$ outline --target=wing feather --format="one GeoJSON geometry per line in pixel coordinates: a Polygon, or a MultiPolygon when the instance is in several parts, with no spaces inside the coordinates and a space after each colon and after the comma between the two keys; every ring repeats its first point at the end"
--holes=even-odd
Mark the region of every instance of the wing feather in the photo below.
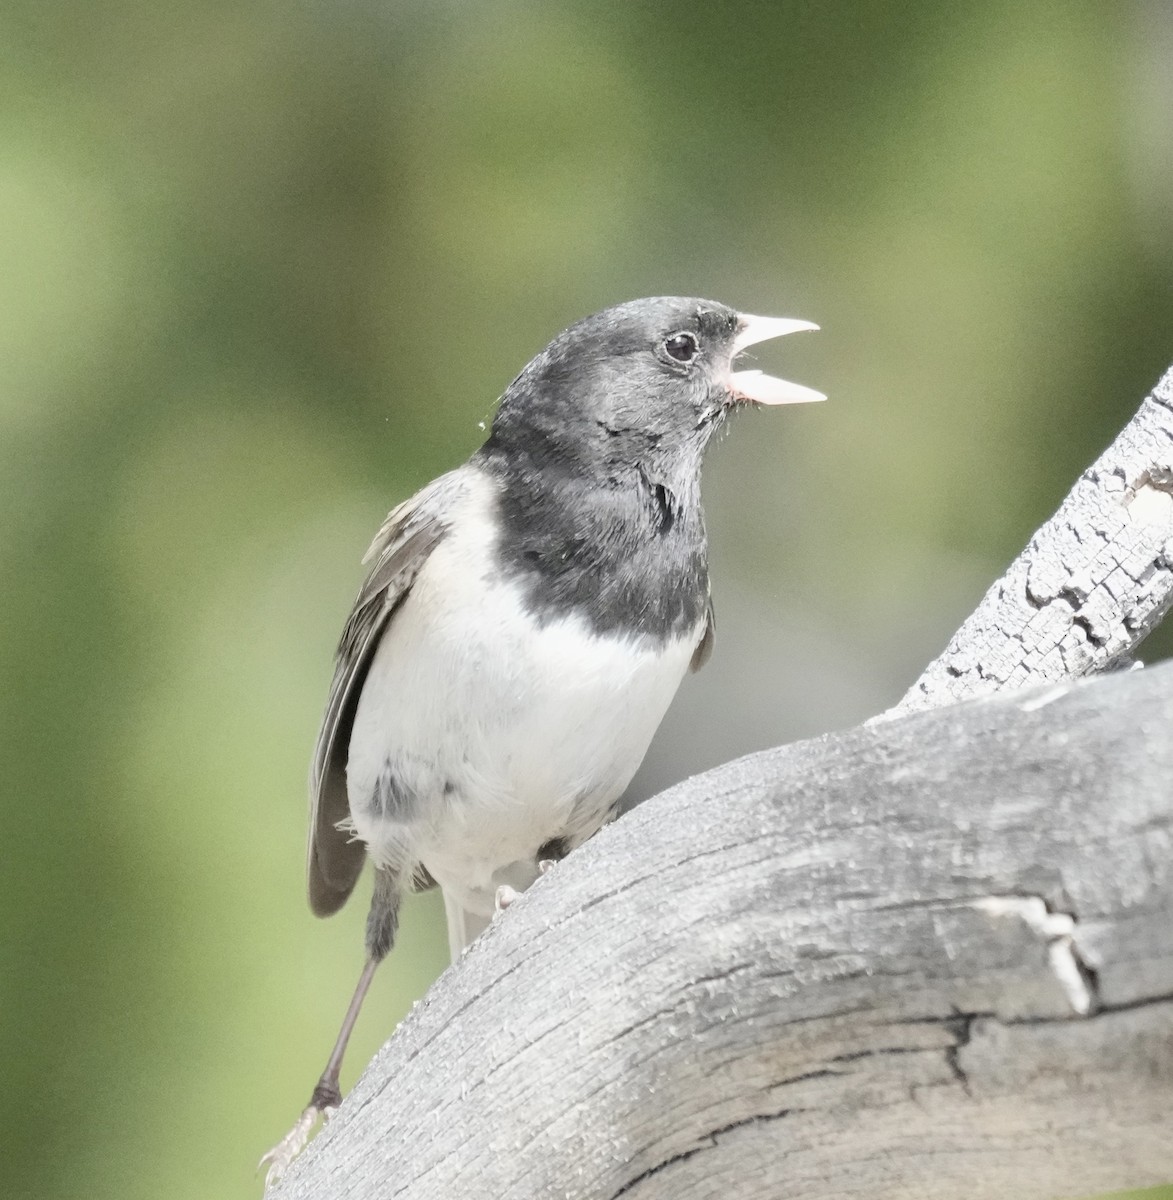
{"type": "Polygon", "coordinates": [[[707,662],[711,655],[715,640],[715,614],[711,598],[707,605],[705,627],[701,638],[693,654],[690,664],[690,671],[694,673],[700,670],[707,662]]]}
{"type": "Polygon", "coordinates": [[[402,604],[426,560],[447,531],[445,515],[456,492],[463,489],[460,470],[441,477],[389,513],[362,562],[371,564],[340,638],[327,704],[315,747],[310,774],[310,819],[307,861],[307,889],[311,911],[323,917],[340,909],[353,889],[365,859],[365,847],[338,827],[350,815],[345,775],[350,736],[358,700],[374,651],[398,607],[402,604]]]}

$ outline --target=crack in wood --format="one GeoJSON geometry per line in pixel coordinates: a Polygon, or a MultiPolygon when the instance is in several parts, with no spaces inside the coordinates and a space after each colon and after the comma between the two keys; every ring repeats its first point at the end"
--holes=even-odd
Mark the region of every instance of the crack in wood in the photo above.
{"type": "Polygon", "coordinates": [[[646,1170],[626,1183],[612,1195],[612,1200],[618,1200],[639,1185],[670,1167],[689,1160],[709,1150],[716,1148],[721,1137],[738,1129],[750,1126],[770,1123],[807,1110],[800,1108],[785,1108],[771,1113],[756,1114],[727,1124],[702,1135],[702,1143],[688,1150],[677,1154],[646,1170]]]}

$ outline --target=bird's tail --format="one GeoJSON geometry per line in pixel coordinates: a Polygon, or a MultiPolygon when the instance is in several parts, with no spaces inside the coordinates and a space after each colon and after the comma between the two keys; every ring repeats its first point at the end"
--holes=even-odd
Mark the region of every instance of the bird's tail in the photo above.
{"type": "Polygon", "coordinates": [[[490,923],[492,918],[467,911],[461,907],[459,902],[444,891],[444,897],[451,961],[455,964],[463,951],[490,923]]]}

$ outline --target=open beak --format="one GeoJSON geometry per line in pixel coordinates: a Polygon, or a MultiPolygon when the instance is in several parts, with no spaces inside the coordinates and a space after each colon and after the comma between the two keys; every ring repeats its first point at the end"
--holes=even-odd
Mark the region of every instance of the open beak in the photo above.
{"type": "MultiPolygon", "coordinates": [[[[818,391],[771,376],[757,370],[733,370],[728,378],[732,400],[767,405],[821,401],[827,397],[818,391]]],[[[739,326],[733,342],[733,359],[749,346],[791,333],[818,329],[818,325],[802,320],[765,317],[743,314],[739,317],[739,326]]]]}

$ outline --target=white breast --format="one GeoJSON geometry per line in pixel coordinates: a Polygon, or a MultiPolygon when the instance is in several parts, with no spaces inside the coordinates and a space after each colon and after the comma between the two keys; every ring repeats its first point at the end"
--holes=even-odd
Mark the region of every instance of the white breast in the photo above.
{"type": "Polygon", "coordinates": [[[449,534],[433,552],[378,647],[359,702],[350,744],[348,787],[353,825],[377,863],[400,865],[418,862],[469,911],[489,913],[499,883],[524,887],[532,880],[537,849],[551,838],[568,837],[572,846],[595,832],[634,774],[687,668],[702,628],[664,646],[648,638],[597,637],[578,616],[540,624],[527,612],[517,586],[493,580],[491,498],[484,481],[471,491],[449,534]],[[398,805],[371,804],[382,775],[391,773],[398,805]]]}

